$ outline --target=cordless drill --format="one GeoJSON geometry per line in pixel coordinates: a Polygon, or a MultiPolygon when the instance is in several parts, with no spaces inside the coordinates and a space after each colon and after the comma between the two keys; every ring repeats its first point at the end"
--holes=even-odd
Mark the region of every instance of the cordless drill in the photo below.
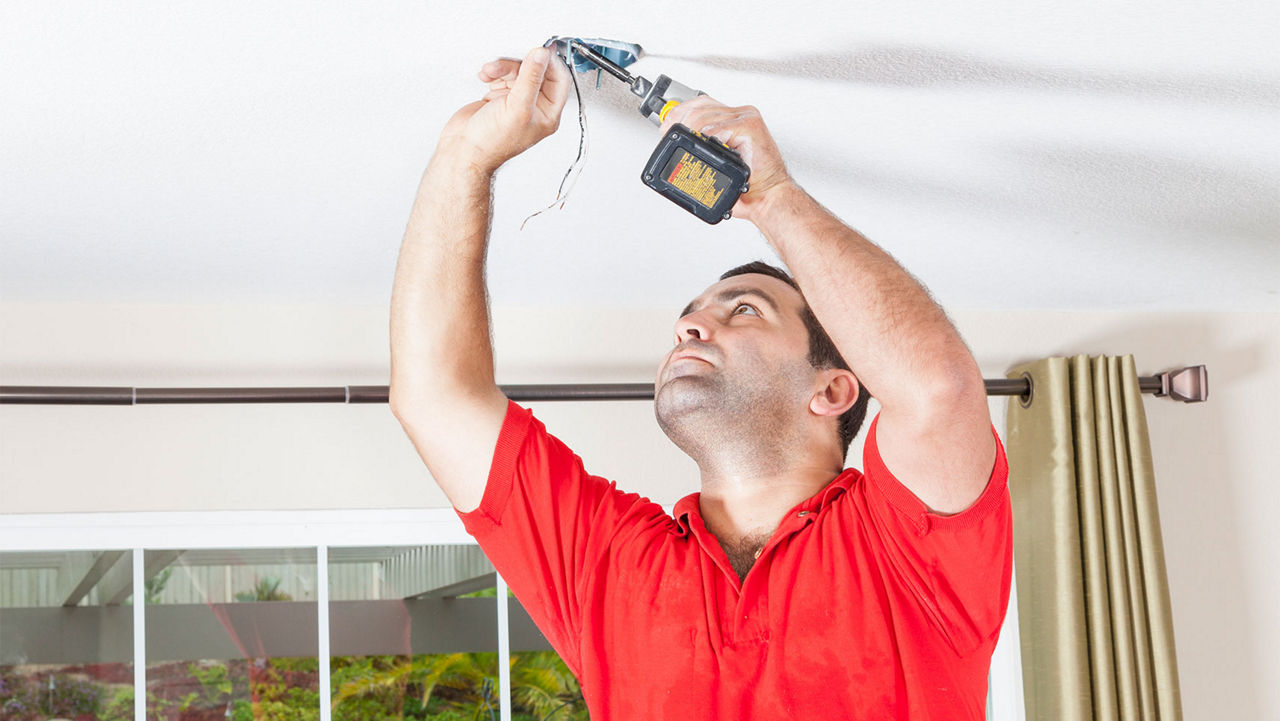
{"type": "MultiPolygon", "coordinates": [[[[696,132],[677,122],[670,127],[646,163],[642,175],[643,183],[710,225],[731,217],[731,210],[740,195],[748,191],[750,171],[738,152],[715,139],[696,132]]],[[[676,82],[664,74],[655,81],[632,75],[622,67],[580,40],[569,40],[571,49],[629,86],[632,93],[642,98],[638,111],[657,125],[661,125],[672,108],[684,101],[705,93],[676,82]]]]}

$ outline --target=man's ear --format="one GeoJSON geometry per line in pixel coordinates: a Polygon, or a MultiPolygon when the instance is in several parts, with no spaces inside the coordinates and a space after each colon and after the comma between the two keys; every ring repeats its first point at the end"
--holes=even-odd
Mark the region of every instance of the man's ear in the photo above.
{"type": "Polygon", "coordinates": [[[819,381],[824,383],[811,399],[809,408],[815,415],[838,417],[854,405],[861,393],[861,387],[856,377],[848,370],[833,368],[824,370],[819,373],[819,381]]]}

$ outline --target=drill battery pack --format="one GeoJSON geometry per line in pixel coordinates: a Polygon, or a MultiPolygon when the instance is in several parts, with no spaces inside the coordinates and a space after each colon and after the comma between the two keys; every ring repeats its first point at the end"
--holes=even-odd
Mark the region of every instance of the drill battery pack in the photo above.
{"type": "Polygon", "coordinates": [[[642,179],[646,185],[709,224],[715,224],[731,216],[731,210],[740,195],[748,191],[750,170],[738,153],[716,139],[698,133],[681,124],[674,124],[663,137],[644,168],[642,179]]]}

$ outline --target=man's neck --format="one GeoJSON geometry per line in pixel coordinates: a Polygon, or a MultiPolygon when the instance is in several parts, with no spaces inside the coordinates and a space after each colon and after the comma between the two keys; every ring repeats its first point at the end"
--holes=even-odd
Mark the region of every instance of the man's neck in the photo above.
{"type": "Polygon", "coordinates": [[[762,473],[743,472],[735,473],[703,468],[700,512],[708,530],[720,540],[734,542],[744,538],[771,535],[787,511],[817,493],[841,472],[841,467],[828,464],[800,464],[762,473]]]}

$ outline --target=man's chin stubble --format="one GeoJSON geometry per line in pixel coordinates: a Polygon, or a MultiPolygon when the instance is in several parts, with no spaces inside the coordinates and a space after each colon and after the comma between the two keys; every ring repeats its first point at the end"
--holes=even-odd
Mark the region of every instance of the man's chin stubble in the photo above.
{"type": "Polygon", "coordinates": [[[684,423],[696,422],[695,417],[706,413],[714,408],[715,398],[708,383],[703,379],[693,376],[680,376],[669,380],[658,389],[655,398],[655,415],[660,426],[674,441],[684,423]]]}

